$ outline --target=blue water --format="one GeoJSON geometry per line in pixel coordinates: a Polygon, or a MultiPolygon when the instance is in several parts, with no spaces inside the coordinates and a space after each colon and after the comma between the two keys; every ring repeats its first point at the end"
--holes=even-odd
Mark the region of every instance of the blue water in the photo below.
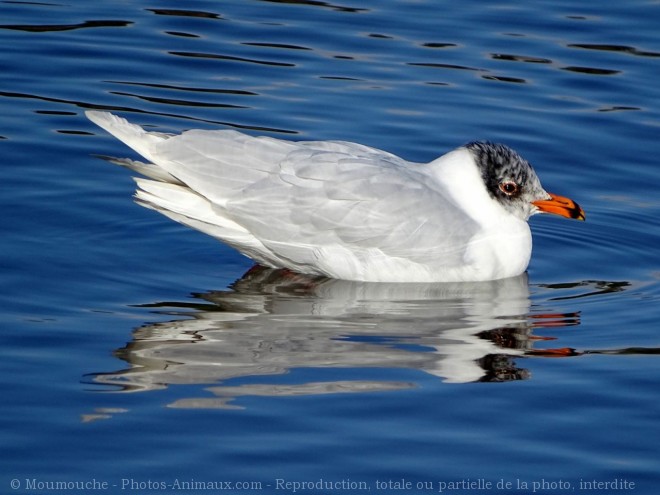
{"type": "Polygon", "coordinates": [[[74,2],[0,1],[0,182],[0,317],[3,324],[0,493],[62,493],[51,482],[78,493],[313,493],[439,493],[563,493],[597,488],[653,495],[660,483],[660,355],[660,199],[660,84],[660,10],[656,2],[466,2],[384,0],[379,2],[192,1],[74,2]],[[414,161],[428,161],[469,140],[486,139],[507,143],[531,161],[547,190],[576,199],[588,213],[585,223],[544,217],[531,219],[535,245],[528,275],[486,284],[396,286],[307,279],[270,271],[249,271],[252,263],[230,248],[132,203],[131,174],[92,155],[134,156],[81,115],[88,108],[108,109],[150,128],[173,133],[191,128],[231,128],[283,138],[351,140],[382,148],[414,161]],[[188,485],[191,481],[220,483],[220,487],[188,485]]]}

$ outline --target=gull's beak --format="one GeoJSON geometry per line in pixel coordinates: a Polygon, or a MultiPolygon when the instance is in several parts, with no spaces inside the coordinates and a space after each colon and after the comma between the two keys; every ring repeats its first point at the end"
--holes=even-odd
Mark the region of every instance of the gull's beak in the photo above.
{"type": "Polygon", "coordinates": [[[568,218],[580,220],[585,220],[585,214],[582,208],[575,202],[571,199],[550,193],[547,193],[550,195],[550,199],[531,202],[540,212],[556,214],[568,218]]]}

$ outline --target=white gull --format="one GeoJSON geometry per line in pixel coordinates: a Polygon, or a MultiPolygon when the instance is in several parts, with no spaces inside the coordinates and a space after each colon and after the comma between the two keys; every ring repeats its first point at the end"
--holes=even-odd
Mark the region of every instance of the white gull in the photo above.
{"type": "Polygon", "coordinates": [[[136,201],[188,226],[219,239],[264,266],[339,279],[374,282],[442,282],[494,280],[519,275],[527,269],[533,247],[527,219],[540,211],[583,220],[584,212],[574,201],[545,191],[530,164],[507,146],[485,142],[471,142],[427,163],[412,163],[382,150],[344,141],[291,141],[265,137],[254,137],[232,130],[191,130],[175,135],[148,131],[108,112],[87,111],[88,118],[142,155],[149,163],[126,159],[110,159],[148,178],[137,178],[136,201]]]}

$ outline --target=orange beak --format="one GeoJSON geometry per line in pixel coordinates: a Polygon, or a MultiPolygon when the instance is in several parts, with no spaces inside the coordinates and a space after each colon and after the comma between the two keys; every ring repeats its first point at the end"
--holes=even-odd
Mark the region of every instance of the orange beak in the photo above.
{"type": "Polygon", "coordinates": [[[532,202],[532,204],[536,206],[540,212],[555,214],[568,218],[580,220],[585,220],[585,214],[582,208],[575,202],[571,199],[550,193],[551,198],[547,200],[541,200],[532,202]]]}

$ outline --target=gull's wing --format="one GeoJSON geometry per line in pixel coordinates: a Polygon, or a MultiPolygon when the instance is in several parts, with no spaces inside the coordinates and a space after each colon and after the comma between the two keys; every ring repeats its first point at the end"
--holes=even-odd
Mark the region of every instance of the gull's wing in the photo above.
{"type": "Polygon", "coordinates": [[[230,244],[241,250],[242,239],[251,246],[246,254],[261,260],[303,271],[341,278],[359,278],[358,271],[408,270],[419,264],[423,269],[446,270],[465,264],[465,251],[479,227],[424,170],[425,165],[409,163],[389,153],[362,145],[344,142],[293,142],[264,137],[255,138],[235,131],[188,131],[176,136],[146,132],[120,118],[94,112],[90,118],[143,155],[184,186],[149,187],[154,181],[140,181],[139,186],[148,193],[137,197],[166,213],[175,211],[173,218],[223,239],[222,229],[231,225],[230,244]],[[217,229],[201,229],[199,223],[212,224],[214,215],[217,229]],[[184,202],[184,189],[190,201],[184,202]],[[200,198],[208,202],[202,208],[200,198]],[[179,193],[182,199],[171,199],[179,193]],[[339,266],[347,272],[337,272],[339,266]]]}
{"type": "Polygon", "coordinates": [[[319,249],[343,251],[381,251],[385,256],[403,258],[418,262],[427,262],[432,258],[441,258],[448,267],[463,263],[464,249],[478,228],[476,224],[455,205],[439,184],[428,185],[430,178],[419,169],[422,165],[409,163],[391,154],[358,144],[342,142],[292,142],[266,138],[255,138],[231,131],[189,131],[160,143],[152,152],[154,160],[172,175],[214,204],[219,213],[239,224],[276,253],[293,259],[319,257],[319,249]]]}

